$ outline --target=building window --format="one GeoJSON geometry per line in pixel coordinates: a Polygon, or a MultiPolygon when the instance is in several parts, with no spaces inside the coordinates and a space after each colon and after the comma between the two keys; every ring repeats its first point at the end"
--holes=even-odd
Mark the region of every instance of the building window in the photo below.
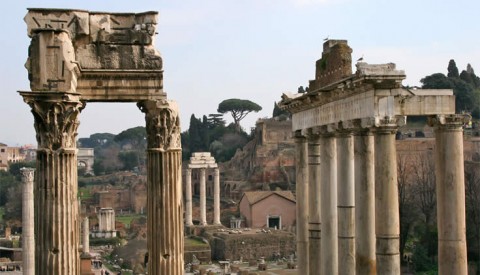
{"type": "Polygon", "coordinates": [[[1,149],[2,154],[4,151],[5,153],[5,149],[1,149]]]}

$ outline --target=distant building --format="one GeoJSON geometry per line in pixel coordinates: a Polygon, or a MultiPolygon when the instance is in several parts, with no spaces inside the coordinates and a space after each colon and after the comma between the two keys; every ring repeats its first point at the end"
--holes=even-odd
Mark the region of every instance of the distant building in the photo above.
{"type": "Polygon", "coordinates": [[[91,233],[91,237],[96,238],[113,238],[117,236],[117,231],[115,227],[115,211],[111,208],[100,208],[97,214],[98,222],[99,222],[97,230],[95,230],[91,233]]]}
{"type": "Polygon", "coordinates": [[[77,158],[78,168],[84,168],[86,174],[93,174],[94,154],[94,148],[78,148],[77,158]]]}
{"type": "Polygon", "coordinates": [[[239,205],[241,214],[245,219],[245,226],[253,228],[274,228],[281,229],[295,225],[296,215],[296,201],[292,191],[248,191],[243,194],[239,205]]]}
{"type": "Polygon", "coordinates": [[[0,143],[0,170],[8,171],[8,164],[11,163],[15,163],[20,162],[25,160],[25,155],[21,153],[21,148],[19,147],[8,147],[6,144],[0,143]]]}

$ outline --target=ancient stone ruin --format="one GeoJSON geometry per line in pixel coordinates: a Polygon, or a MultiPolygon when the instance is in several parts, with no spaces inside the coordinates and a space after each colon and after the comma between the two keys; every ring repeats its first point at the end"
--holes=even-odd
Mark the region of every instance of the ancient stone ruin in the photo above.
{"type": "Polygon", "coordinates": [[[213,225],[221,225],[220,216],[220,175],[218,166],[210,152],[197,152],[192,154],[190,161],[186,170],[186,184],[185,205],[186,209],[185,220],[186,226],[193,226],[192,215],[192,169],[200,169],[200,226],[207,226],[206,209],[206,169],[214,169],[214,208],[214,216],[213,225]]]}
{"type": "Polygon", "coordinates": [[[470,115],[455,115],[455,100],[452,90],[414,90],[401,86],[406,74],[392,63],[375,65],[358,61],[355,74],[351,70],[351,49],[345,40],[329,40],[324,43],[322,58],[316,62],[316,80],[311,80],[308,92],[293,95],[284,93],[279,107],[292,113],[292,124],[296,145],[297,244],[299,274],[333,274],[400,274],[399,235],[399,211],[397,181],[397,160],[395,137],[398,127],[406,123],[406,116],[428,116],[430,126],[435,127],[438,234],[438,252],[439,274],[467,274],[467,264],[465,226],[465,208],[463,146],[463,124],[469,121],[470,115]]]}
{"type": "Polygon", "coordinates": [[[183,240],[180,125],[178,109],[175,102],[167,100],[167,96],[163,89],[163,78],[162,59],[154,46],[154,39],[157,22],[157,12],[133,13],[117,13],[91,12],[82,10],[48,9],[29,9],[25,19],[31,41],[27,63],[31,91],[19,92],[26,103],[30,105],[34,118],[38,144],[37,159],[37,175],[34,187],[35,195],[35,274],[80,274],[79,235],[79,221],[77,195],[77,157],[76,138],[81,112],[89,102],[135,102],[145,115],[147,134],[147,142],[148,238],[148,274],[183,274],[183,240]]]}

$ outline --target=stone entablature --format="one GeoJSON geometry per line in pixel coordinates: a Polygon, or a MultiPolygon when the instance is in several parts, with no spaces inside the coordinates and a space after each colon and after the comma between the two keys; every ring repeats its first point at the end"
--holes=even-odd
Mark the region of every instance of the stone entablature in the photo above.
{"type": "Polygon", "coordinates": [[[32,39],[27,66],[31,81],[31,90],[36,91],[53,91],[74,92],[82,94],[82,99],[90,101],[126,101],[153,100],[166,98],[163,88],[163,81],[162,58],[154,46],[154,38],[157,22],[157,12],[131,13],[116,13],[94,12],[82,10],[54,9],[28,9],[28,13],[24,19],[27,24],[28,34],[32,39]],[[128,85],[124,84],[128,79],[128,85]]]}
{"type": "Polygon", "coordinates": [[[405,73],[395,69],[394,63],[374,65],[363,63],[357,63],[357,74],[353,75],[342,80],[303,94],[289,95],[283,94],[279,107],[292,112],[293,130],[298,130],[356,119],[371,119],[375,125],[379,125],[379,120],[385,117],[419,115],[454,114],[455,101],[452,89],[436,90],[407,89],[401,86],[401,82],[405,77],[405,73]]]}
{"type": "Polygon", "coordinates": [[[207,152],[195,152],[190,159],[190,164],[189,162],[188,166],[190,169],[201,168],[209,169],[210,168],[217,168],[218,166],[213,156],[211,156],[211,153],[207,152]]]}

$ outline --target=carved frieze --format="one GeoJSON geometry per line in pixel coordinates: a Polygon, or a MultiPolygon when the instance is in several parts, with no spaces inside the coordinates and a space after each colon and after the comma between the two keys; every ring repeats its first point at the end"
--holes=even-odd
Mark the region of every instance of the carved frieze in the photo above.
{"type": "Polygon", "coordinates": [[[31,107],[34,118],[34,124],[36,131],[36,136],[39,149],[47,149],[52,150],[76,148],[76,141],[77,131],[79,123],[78,116],[85,105],[80,101],[78,95],[51,93],[36,93],[22,92],[21,94],[27,104],[31,107]]]}
{"type": "Polygon", "coordinates": [[[169,150],[181,150],[180,121],[178,108],[175,102],[166,100],[159,100],[157,101],[142,101],[137,104],[140,110],[145,113],[148,148],[152,149],[169,150]]]}
{"type": "Polygon", "coordinates": [[[70,37],[67,32],[44,31],[33,35],[29,49],[28,58],[25,65],[28,71],[30,83],[30,87],[32,91],[54,91],[75,93],[76,89],[77,79],[80,74],[80,72],[75,61],[75,51],[70,37]]]}

